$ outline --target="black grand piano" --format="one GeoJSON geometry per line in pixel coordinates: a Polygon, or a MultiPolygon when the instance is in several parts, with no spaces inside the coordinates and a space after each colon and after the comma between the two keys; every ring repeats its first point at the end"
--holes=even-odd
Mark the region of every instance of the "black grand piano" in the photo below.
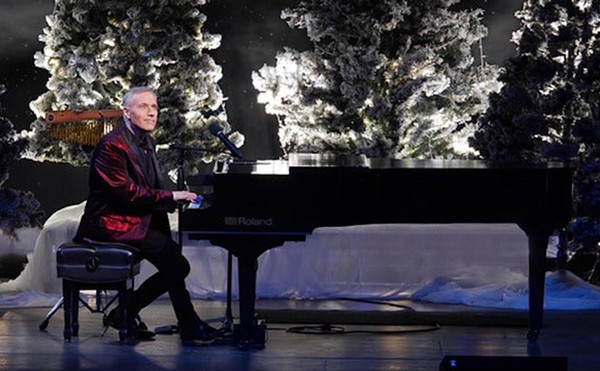
{"type": "Polygon", "coordinates": [[[213,172],[211,206],[203,209],[188,209],[181,214],[180,230],[191,239],[209,240],[212,244],[226,249],[238,259],[240,325],[234,329],[234,338],[246,345],[263,341],[255,319],[255,303],[257,259],[265,250],[282,245],[286,241],[301,241],[317,227],[393,223],[516,223],[529,237],[529,341],[536,341],[543,322],[546,248],[550,234],[566,226],[572,215],[572,178],[574,167],[568,163],[554,162],[538,165],[459,160],[410,160],[370,159],[362,157],[338,157],[322,155],[292,155],[288,160],[218,162],[213,172]]]}

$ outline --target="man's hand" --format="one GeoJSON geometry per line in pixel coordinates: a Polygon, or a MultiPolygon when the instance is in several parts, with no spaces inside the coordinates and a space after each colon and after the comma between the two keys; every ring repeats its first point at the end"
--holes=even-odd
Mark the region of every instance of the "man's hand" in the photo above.
{"type": "Polygon", "coordinates": [[[172,192],[174,201],[179,202],[187,201],[190,202],[194,201],[196,199],[197,195],[196,193],[187,191],[174,191],[172,192]]]}

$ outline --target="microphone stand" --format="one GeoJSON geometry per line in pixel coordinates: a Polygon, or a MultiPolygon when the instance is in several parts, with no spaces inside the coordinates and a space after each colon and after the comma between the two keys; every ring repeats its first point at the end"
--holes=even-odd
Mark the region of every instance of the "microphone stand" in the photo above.
{"type": "MultiPolygon", "coordinates": [[[[179,191],[186,190],[185,181],[185,174],[184,165],[186,154],[186,147],[177,147],[178,152],[177,161],[177,185],[176,189],[179,191]]],[[[181,227],[181,222],[183,210],[183,203],[178,203],[177,207],[178,215],[178,244],[181,252],[183,245],[183,233],[181,227]]]]}
{"type": "MultiPolygon", "coordinates": [[[[225,332],[231,332],[233,323],[232,304],[232,253],[227,249],[227,297],[225,317],[222,321],[222,330],[225,332]]],[[[177,190],[187,190],[185,179],[185,173],[184,164],[187,152],[207,152],[207,150],[198,148],[181,146],[176,146],[174,149],[178,151],[177,162],[177,190]]],[[[183,232],[181,226],[181,222],[183,215],[184,204],[178,204],[177,208],[178,214],[178,245],[181,252],[183,248],[183,232]]]]}
{"type": "MultiPolygon", "coordinates": [[[[188,153],[193,152],[207,152],[206,149],[192,147],[180,146],[176,146],[172,149],[177,150],[177,180],[177,191],[188,190],[186,185],[184,164],[188,153]]],[[[180,203],[177,205],[178,217],[178,245],[181,251],[183,247],[183,233],[181,227],[181,221],[183,213],[184,207],[184,203],[180,203]]]]}

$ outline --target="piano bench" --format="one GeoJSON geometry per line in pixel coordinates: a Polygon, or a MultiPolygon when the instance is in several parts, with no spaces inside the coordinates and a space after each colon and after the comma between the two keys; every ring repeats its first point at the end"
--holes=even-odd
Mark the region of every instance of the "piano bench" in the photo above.
{"type": "MultiPolygon", "coordinates": [[[[56,252],[58,277],[62,279],[62,284],[64,311],[64,340],[70,343],[72,336],[78,336],[79,325],[78,320],[78,310],[80,298],[80,290],[88,289],[97,290],[110,290],[117,291],[118,304],[117,308],[120,320],[119,339],[122,343],[127,338],[126,307],[134,286],[134,278],[140,271],[140,261],[133,247],[117,243],[76,243],[70,242],[60,245],[56,252]]],[[[99,302],[96,303],[99,312],[104,312],[114,299],[102,309],[99,302]]],[[[93,312],[95,311],[84,302],[84,305],[93,312]]]]}

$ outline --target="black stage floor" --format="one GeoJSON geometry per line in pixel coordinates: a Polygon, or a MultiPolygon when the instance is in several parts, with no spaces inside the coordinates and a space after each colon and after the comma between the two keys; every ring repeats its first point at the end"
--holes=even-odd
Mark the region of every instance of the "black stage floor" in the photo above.
{"type": "MultiPolygon", "coordinates": [[[[65,344],[62,334],[62,309],[52,318],[45,332],[37,328],[50,308],[0,309],[0,370],[73,370],[82,369],[111,370],[170,370],[174,369],[215,370],[412,370],[438,370],[444,356],[464,356],[459,366],[474,362],[478,367],[452,368],[459,370],[510,370],[531,369],[522,365],[532,357],[538,362],[567,360],[569,371],[595,371],[600,369],[600,311],[546,311],[544,328],[536,344],[527,342],[527,313],[523,311],[508,311],[450,305],[433,305],[404,301],[382,302],[365,302],[349,300],[314,301],[276,300],[257,301],[258,316],[264,319],[267,325],[265,349],[242,350],[236,345],[224,343],[182,345],[177,335],[158,334],[154,341],[119,344],[117,330],[109,329],[103,337],[102,315],[82,308],[80,317],[81,327],[79,337],[65,344]],[[508,360],[514,363],[506,368],[500,364],[508,360]]],[[[173,324],[174,316],[168,300],[160,300],[142,311],[142,318],[151,329],[158,326],[173,324]]],[[[226,302],[196,300],[194,304],[201,315],[218,327],[226,307],[226,302]]],[[[536,364],[533,369],[549,370],[536,364]]],[[[238,305],[234,302],[233,316],[238,305]]]]}

